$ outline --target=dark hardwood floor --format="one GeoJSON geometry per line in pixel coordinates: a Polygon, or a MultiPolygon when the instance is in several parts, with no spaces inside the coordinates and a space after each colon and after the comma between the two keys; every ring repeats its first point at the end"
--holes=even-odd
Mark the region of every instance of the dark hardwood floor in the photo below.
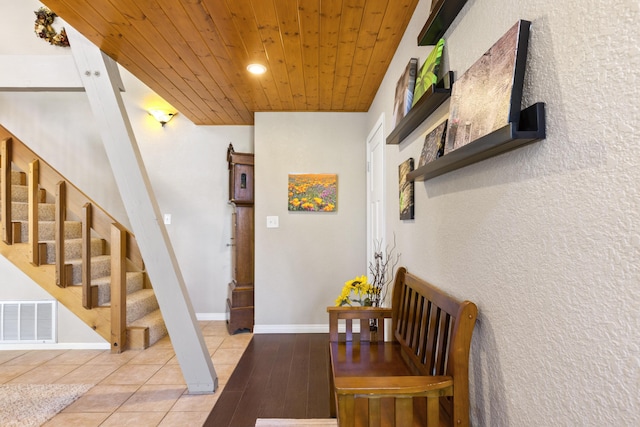
{"type": "Polygon", "coordinates": [[[208,427],[254,427],[257,418],[329,418],[329,371],[328,334],[260,334],[254,336],[233,373],[204,425],[208,427]]]}

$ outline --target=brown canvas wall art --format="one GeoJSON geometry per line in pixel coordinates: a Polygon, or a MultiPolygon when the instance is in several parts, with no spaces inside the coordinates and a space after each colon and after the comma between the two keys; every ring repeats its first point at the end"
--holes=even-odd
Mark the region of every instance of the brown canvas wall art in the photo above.
{"type": "Polygon", "coordinates": [[[418,168],[427,164],[444,154],[444,146],[447,124],[446,120],[426,135],[423,147],[419,161],[418,168]]]}
{"type": "Polygon", "coordinates": [[[414,170],[414,158],[410,158],[399,165],[399,196],[400,216],[400,220],[405,220],[414,219],[414,181],[407,181],[407,173],[408,173],[414,170]]]}
{"type": "Polygon", "coordinates": [[[453,85],[450,106],[450,113],[445,148],[445,153],[459,148],[477,139],[505,126],[510,122],[517,121],[520,113],[525,62],[530,22],[521,20],[512,27],[475,63],[453,85]]]}

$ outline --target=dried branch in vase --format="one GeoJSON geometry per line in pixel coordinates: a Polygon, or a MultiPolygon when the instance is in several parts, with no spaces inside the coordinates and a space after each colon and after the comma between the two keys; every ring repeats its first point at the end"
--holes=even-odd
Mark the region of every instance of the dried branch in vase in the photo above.
{"type": "Polygon", "coordinates": [[[394,234],[393,246],[388,246],[383,250],[382,245],[382,241],[374,241],[374,260],[369,263],[369,270],[371,277],[371,284],[373,288],[373,306],[381,306],[385,302],[389,286],[393,280],[393,273],[399,261],[400,254],[394,254],[396,247],[396,240],[394,234]]]}

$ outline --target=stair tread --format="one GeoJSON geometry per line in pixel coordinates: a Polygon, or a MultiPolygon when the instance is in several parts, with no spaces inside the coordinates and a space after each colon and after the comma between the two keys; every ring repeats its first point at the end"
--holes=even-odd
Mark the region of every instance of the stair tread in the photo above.
{"type": "Polygon", "coordinates": [[[144,327],[148,327],[148,325],[153,324],[164,323],[161,312],[158,308],[157,310],[153,311],[139,319],[131,323],[129,326],[144,327]]]}
{"type": "Polygon", "coordinates": [[[128,305],[145,299],[150,297],[155,296],[153,289],[142,289],[127,295],[127,303],[128,305]]]}
{"type": "MultiPolygon", "coordinates": [[[[105,276],[92,280],[92,285],[105,284],[110,284],[111,280],[111,276],[109,275],[110,276],[105,276]]],[[[127,277],[130,277],[135,275],[139,275],[143,274],[142,272],[138,272],[132,271],[134,272],[127,272],[125,273],[127,277]]]]}
{"type": "MultiPolygon", "coordinates": [[[[108,260],[110,259],[110,255],[106,254],[108,255],[100,255],[92,256],[91,259],[93,261],[101,261],[108,260]]],[[[82,263],[82,259],[72,259],[67,261],[67,263],[72,264],[80,264],[82,263]]]]}
{"type": "Polygon", "coordinates": [[[144,317],[155,310],[159,309],[159,306],[153,289],[143,289],[126,295],[126,300],[127,322],[129,324],[139,319],[144,317]]]}

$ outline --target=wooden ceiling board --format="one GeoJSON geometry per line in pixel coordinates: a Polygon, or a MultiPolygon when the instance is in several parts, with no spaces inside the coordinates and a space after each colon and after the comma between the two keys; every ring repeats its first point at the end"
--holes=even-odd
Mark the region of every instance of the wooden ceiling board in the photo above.
{"type": "Polygon", "coordinates": [[[301,45],[303,60],[303,71],[305,86],[306,103],[309,111],[319,111],[319,45],[320,23],[320,0],[307,0],[299,5],[299,18],[301,45]]]}
{"type": "Polygon", "coordinates": [[[210,72],[214,77],[224,77],[220,83],[226,93],[230,93],[229,100],[247,123],[253,120],[251,110],[255,103],[250,90],[245,87],[237,87],[237,82],[242,78],[239,70],[244,70],[242,63],[233,61],[228,50],[218,32],[209,12],[203,2],[192,2],[183,4],[186,12],[194,24],[193,31],[198,33],[202,38],[202,53],[197,53],[206,57],[205,64],[211,63],[213,68],[210,72]],[[218,46],[218,49],[211,49],[210,46],[218,46]]]}
{"type": "MultiPolygon", "coordinates": [[[[267,66],[269,61],[263,44],[262,39],[255,16],[253,12],[253,8],[250,0],[231,0],[226,2],[236,28],[245,47],[248,63],[258,63],[267,66]]],[[[279,95],[273,71],[271,68],[267,67],[267,71],[263,75],[257,76],[247,76],[259,82],[265,93],[268,105],[255,105],[256,111],[284,111],[284,107],[279,95]]]]}
{"type": "MultiPolygon", "coordinates": [[[[345,97],[345,105],[355,106],[356,111],[359,107],[358,102],[361,97],[367,97],[365,92],[367,91],[375,93],[378,88],[365,85],[368,65],[369,66],[373,51],[386,10],[382,10],[372,7],[370,3],[365,3],[365,7],[362,21],[356,44],[351,71],[348,76],[349,80],[345,97]]],[[[363,112],[368,107],[368,103],[361,107],[363,112]]]]}
{"type": "Polygon", "coordinates": [[[319,95],[320,93],[319,108],[320,111],[331,111],[331,105],[336,66],[340,27],[340,19],[342,11],[342,0],[322,0],[320,28],[319,47],[320,54],[319,67],[319,95]]]}
{"type": "Polygon", "coordinates": [[[115,27],[102,18],[104,16],[82,2],[76,2],[69,0],[60,3],[55,11],[62,16],[72,19],[79,15],[74,6],[79,7],[84,14],[73,27],[98,46],[104,52],[122,65],[153,89],[175,108],[184,111],[191,113],[190,119],[197,124],[203,124],[208,122],[212,119],[204,112],[209,109],[194,90],[184,84],[184,80],[169,65],[158,52],[148,60],[149,55],[153,55],[154,49],[146,49],[146,55],[142,55],[130,41],[135,39],[135,34],[128,38],[116,37],[104,37],[96,28],[107,28],[112,31],[115,27]],[[157,88],[161,88],[160,92],[157,88]]]}
{"type": "Polygon", "coordinates": [[[365,75],[364,76],[363,87],[368,89],[361,92],[358,104],[355,108],[365,111],[369,108],[374,98],[378,88],[387,71],[390,61],[397,48],[399,41],[403,36],[407,26],[415,9],[416,3],[407,2],[401,7],[388,7],[382,21],[365,75]]]}
{"type": "Polygon", "coordinates": [[[200,92],[210,109],[218,115],[221,120],[228,122],[239,122],[243,120],[242,115],[235,109],[234,104],[245,108],[240,98],[230,85],[228,79],[222,71],[216,59],[212,57],[211,53],[200,32],[195,29],[195,25],[180,3],[172,0],[158,0],[161,10],[158,11],[158,17],[149,17],[154,22],[165,22],[169,40],[163,50],[170,51],[172,46],[179,57],[174,61],[179,64],[188,64],[189,70],[198,81],[193,84],[198,84],[200,92]]]}
{"type": "Polygon", "coordinates": [[[283,57],[289,79],[289,83],[292,99],[292,110],[297,111],[308,109],[305,83],[304,66],[302,52],[300,24],[298,17],[299,11],[299,1],[295,2],[290,0],[274,0],[274,5],[279,26],[277,30],[280,35],[283,57]]]}
{"type": "Polygon", "coordinates": [[[346,111],[344,103],[350,76],[352,71],[353,61],[353,57],[355,53],[358,34],[361,24],[364,11],[365,0],[344,0],[342,7],[342,12],[340,26],[335,75],[332,94],[331,109],[334,111],[346,111]]]}
{"type": "MultiPolygon", "coordinates": [[[[162,1],[147,0],[136,3],[128,3],[130,8],[144,7],[145,14],[143,19],[138,25],[140,34],[146,36],[147,43],[153,43],[165,62],[179,74],[187,85],[197,93],[206,106],[200,107],[207,115],[222,121],[230,121],[241,120],[241,117],[226,97],[224,92],[212,77],[198,54],[197,49],[205,43],[201,41],[200,34],[192,30],[193,25],[181,6],[177,3],[170,4],[162,1]],[[172,19],[167,18],[172,15],[172,19]]],[[[143,41],[137,39],[136,46],[143,41]]]]}
{"type": "Polygon", "coordinates": [[[230,11],[225,0],[203,0],[202,4],[205,8],[212,22],[211,37],[210,42],[217,48],[213,49],[217,57],[224,57],[235,74],[235,85],[241,84],[241,88],[237,88],[243,95],[247,106],[250,111],[256,111],[260,105],[265,111],[269,111],[269,103],[263,87],[258,78],[246,78],[243,85],[240,83],[246,72],[246,67],[249,62],[249,57],[245,44],[238,31],[230,11]],[[211,17],[216,16],[215,22],[211,17]],[[242,88],[246,90],[239,90],[242,88]]]}
{"type": "Polygon", "coordinates": [[[419,0],[91,0],[44,0],[45,4],[194,123],[200,125],[251,125],[254,111],[367,111],[419,0]],[[245,68],[251,61],[267,65],[267,72],[259,76],[250,75],[245,68]]]}
{"type": "Polygon", "coordinates": [[[266,55],[267,63],[265,64],[273,77],[277,89],[278,97],[282,104],[280,108],[283,111],[289,111],[293,110],[293,97],[287,67],[277,14],[272,0],[264,0],[262,1],[252,1],[254,14],[264,51],[266,55]]]}

